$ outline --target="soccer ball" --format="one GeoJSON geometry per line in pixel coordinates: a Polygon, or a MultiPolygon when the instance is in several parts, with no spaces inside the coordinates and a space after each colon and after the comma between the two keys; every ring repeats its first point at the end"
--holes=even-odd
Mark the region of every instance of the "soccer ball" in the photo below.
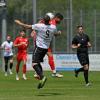
{"type": "Polygon", "coordinates": [[[50,20],[54,18],[54,14],[50,12],[46,13],[46,16],[47,14],[50,18],[50,20]]]}

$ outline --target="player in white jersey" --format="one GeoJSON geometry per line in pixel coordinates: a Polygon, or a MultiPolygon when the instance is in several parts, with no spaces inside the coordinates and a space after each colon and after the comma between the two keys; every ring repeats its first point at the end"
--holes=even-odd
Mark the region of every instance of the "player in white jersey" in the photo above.
{"type": "Polygon", "coordinates": [[[10,62],[9,69],[9,73],[12,74],[13,60],[13,54],[12,50],[13,46],[13,42],[11,40],[11,36],[8,35],[7,38],[7,40],[2,43],[1,46],[1,47],[4,51],[4,55],[5,69],[5,76],[7,76],[8,66],[8,62],[10,62]]]}
{"type": "Polygon", "coordinates": [[[43,59],[48,50],[48,49],[50,45],[50,43],[55,33],[56,34],[57,34],[57,30],[55,25],[51,25],[49,24],[50,18],[50,17],[46,15],[43,19],[44,19],[44,23],[40,23],[32,25],[28,25],[23,23],[18,20],[15,20],[16,23],[26,28],[30,28],[37,31],[36,34],[36,45],[34,51],[33,50],[32,65],[33,67],[39,77],[40,81],[38,87],[38,89],[42,88],[44,85],[47,79],[44,75],[43,72],[42,67],[40,63],[43,62],[43,59]]]}

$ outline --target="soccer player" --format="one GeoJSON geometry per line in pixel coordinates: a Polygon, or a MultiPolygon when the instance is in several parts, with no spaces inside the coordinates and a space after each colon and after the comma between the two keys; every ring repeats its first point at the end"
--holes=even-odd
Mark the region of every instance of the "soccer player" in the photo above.
{"type": "Polygon", "coordinates": [[[34,51],[33,50],[32,65],[33,67],[39,77],[40,80],[38,85],[38,89],[42,88],[44,85],[47,79],[45,75],[44,77],[43,70],[41,64],[42,61],[43,63],[43,59],[48,50],[48,49],[50,45],[50,41],[51,42],[53,36],[55,36],[53,35],[57,33],[58,35],[56,28],[56,26],[55,25],[51,25],[49,24],[50,18],[50,17],[46,15],[43,19],[44,21],[44,23],[40,23],[32,25],[28,25],[21,22],[17,20],[15,20],[16,23],[24,27],[29,28],[30,28],[37,31],[36,36],[36,45],[34,51]]]}
{"type": "Polygon", "coordinates": [[[75,77],[78,77],[79,72],[83,72],[84,73],[84,77],[86,84],[86,86],[89,86],[90,84],[88,78],[89,64],[88,48],[88,47],[92,47],[91,46],[90,40],[88,35],[84,33],[83,26],[79,25],[81,26],[77,26],[78,33],[77,34],[73,39],[72,42],[72,48],[77,49],[77,56],[79,61],[82,66],[82,68],[80,68],[77,70],[75,70],[75,77]]]}
{"type": "MultiPolygon", "coordinates": [[[[55,77],[59,77],[59,78],[63,77],[63,75],[59,73],[56,72],[56,70],[53,56],[52,49],[52,41],[51,43],[47,53],[49,64],[52,71],[52,76],[55,77]]],[[[59,23],[60,25],[60,23],[63,19],[63,15],[59,13],[56,13],[54,17],[51,15],[50,14],[51,13],[47,13],[47,15],[50,15],[52,18],[49,23],[52,25],[53,25],[57,26],[59,23]]],[[[61,33],[60,30],[59,33],[61,33]]]]}
{"type": "Polygon", "coordinates": [[[2,49],[4,49],[4,55],[5,69],[5,76],[6,76],[9,74],[7,73],[8,69],[8,64],[10,61],[9,69],[9,73],[12,74],[14,73],[12,73],[13,61],[13,50],[12,52],[13,46],[13,42],[11,40],[11,36],[9,34],[6,39],[8,39],[2,43],[1,48],[2,49]]]}
{"type": "MultiPolygon", "coordinates": [[[[47,53],[48,58],[48,62],[50,66],[52,73],[53,78],[54,77],[57,77],[60,78],[64,76],[62,75],[61,74],[56,72],[56,70],[53,56],[52,49],[52,43],[51,41],[50,46],[47,53]]],[[[55,15],[52,13],[47,13],[46,16],[47,14],[50,18],[50,22],[49,23],[56,26],[63,20],[63,15],[59,13],[55,14],[55,15]]],[[[35,38],[36,40],[35,34],[37,33],[34,33],[34,45],[35,43],[35,38]]],[[[40,23],[44,23],[43,19],[38,22],[40,23]]],[[[35,73],[34,77],[37,78],[37,76],[35,73]]],[[[61,31],[58,32],[61,34],[61,31]]],[[[58,35],[58,34],[57,33],[57,35],[58,35]]]]}
{"type": "Polygon", "coordinates": [[[16,80],[19,80],[19,76],[18,75],[19,71],[20,63],[23,62],[23,79],[26,80],[27,80],[26,75],[26,68],[27,54],[27,50],[29,42],[27,36],[26,38],[25,30],[21,30],[20,32],[20,36],[17,37],[14,42],[14,46],[18,48],[17,59],[16,72],[16,80]]]}

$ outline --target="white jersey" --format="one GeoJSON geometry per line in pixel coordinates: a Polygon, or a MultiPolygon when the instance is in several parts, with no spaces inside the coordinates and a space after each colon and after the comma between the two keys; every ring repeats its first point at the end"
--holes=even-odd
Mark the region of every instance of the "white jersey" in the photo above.
{"type": "Polygon", "coordinates": [[[55,32],[57,32],[56,26],[54,25],[46,25],[43,23],[40,23],[32,25],[32,29],[36,30],[36,45],[41,48],[48,49],[50,45],[50,43],[53,37],[55,32]]]}
{"type": "Polygon", "coordinates": [[[2,43],[1,47],[4,48],[4,56],[12,56],[13,54],[12,50],[13,46],[13,42],[10,42],[10,43],[6,41],[2,43]]]}

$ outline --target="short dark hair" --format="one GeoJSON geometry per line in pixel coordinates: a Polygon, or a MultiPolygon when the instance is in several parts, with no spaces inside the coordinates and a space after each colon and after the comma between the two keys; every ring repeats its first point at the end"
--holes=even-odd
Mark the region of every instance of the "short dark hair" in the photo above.
{"type": "Polygon", "coordinates": [[[21,31],[19,32],[26,32],[26,29],[24,28],[19,30],[21,31]]]}
{"type": "Polygon", "coordinates": [[[48,15],[45,15],[43,18],[43,19],[45,22],[45,24],[49,24],[50,18],[48,15]]]}
{"type": "Polygon", "coordinates": [[[83,28],[83,25],[79,25],[78,24],[77,29],[81,27],[83,28]]]}
{"type": "Polygon", "coordinates": [[[56,17],[61,19],[62,21],[63,19],[63,15],[60,13],[56,13],[55,16],[56,17]]]}

